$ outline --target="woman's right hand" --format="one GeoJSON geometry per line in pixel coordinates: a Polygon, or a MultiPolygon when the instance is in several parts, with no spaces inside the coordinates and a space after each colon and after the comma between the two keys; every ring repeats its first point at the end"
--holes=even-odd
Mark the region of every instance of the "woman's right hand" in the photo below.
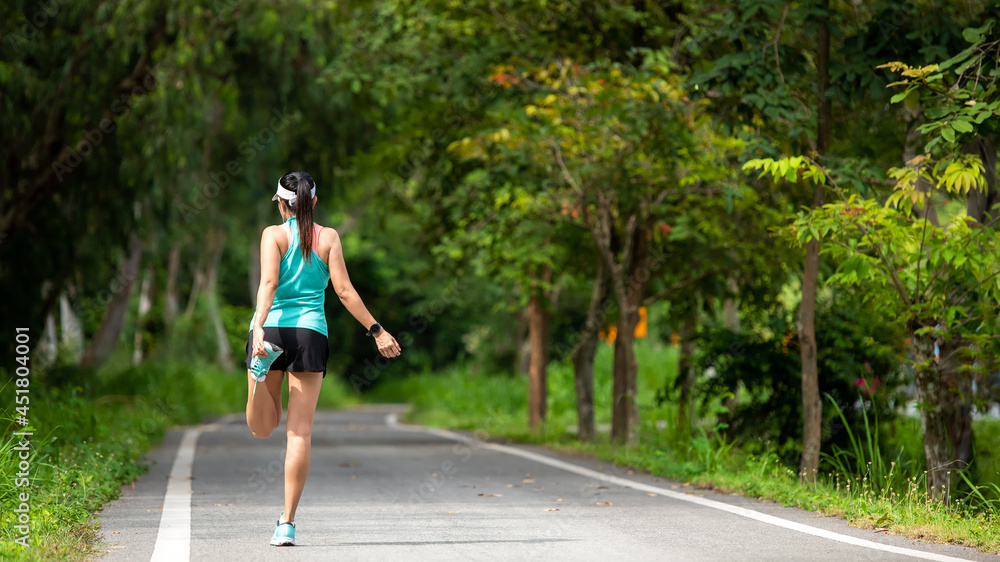
{"type": "Polygon", "coordinates": [[[252,349],[253,355],[260,357],[267,357],[267,352],[264,346],[264,331],[262,327],[255,326],[253,329],[253,345],[252,349]]]}
{"type": "Polygon", "coordinates": [[[399,356],[401,353],[401,349],[394,337],[383,328],[380,334],[376,336],[376,342],[380,353],[385,357],[390,358],[399,356]]]}

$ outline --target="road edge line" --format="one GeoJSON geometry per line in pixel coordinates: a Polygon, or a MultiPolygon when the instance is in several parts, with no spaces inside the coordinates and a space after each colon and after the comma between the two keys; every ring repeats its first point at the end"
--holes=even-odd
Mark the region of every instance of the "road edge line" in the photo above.
{"type": "Polygon", "coordinates": [[[536,453],[505,445],[483,442],[470,437],[442,429],[409,424],[400,424],[396,414],[392,413],[386,415],[385,422],[388,427],[402,430],[427,432],[449,439],[469,444],[473,444],[531,460],[557,468],[609,483],[657,494],[729,513],[779,527],[855,546],[939,562],[970,562],[966,559],[953,557],[945,555],[889,545],[838,533],[781,518],[749,509],[702,497],[678,492],[664,488],[610,475],[536,453]]]}
{"type": "Polygon", "coordinates": [[[202,433],[219,429],[236,415],[230,415],[214,423],[200,425],[185,431],[177,448],[163,500],[161,517],[154,546],[151,562],[186,562],[190,561],[192,474],[198,438],[202,433]]]}

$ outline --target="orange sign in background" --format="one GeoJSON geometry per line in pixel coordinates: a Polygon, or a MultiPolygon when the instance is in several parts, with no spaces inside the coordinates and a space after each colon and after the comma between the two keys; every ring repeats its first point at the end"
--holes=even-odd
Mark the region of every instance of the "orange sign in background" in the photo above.
{"type": "MultiPolygon", "coordinates": [[[[634,332],[635,337],[640,339],[645,338],[648,334],[647,309],[646,307],[639,307],[639,320],[636,325],[634,332]]],[[[600,331],[599,337],[607,342],[612,343],[615,341],[617,334],[617,326],[612,325],[600,331]]]]}

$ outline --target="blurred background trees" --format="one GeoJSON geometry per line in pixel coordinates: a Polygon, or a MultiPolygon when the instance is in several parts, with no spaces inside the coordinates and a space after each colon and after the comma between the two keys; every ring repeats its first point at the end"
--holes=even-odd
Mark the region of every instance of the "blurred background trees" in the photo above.
{"type": "MultiPolygon", "coordinates": [[[[970,235],[979,225],[995,233],[997,127],[996,3],[949,0],[846,2],[838,0],[721,2],[437,0],[243,2],[14,0],[1,7],[0,161],[0,315],[5,333],[27,326],[38,337],[43,383],[57,387],[108,362],[160,361],[179,357],[239,368],[258,277],[259,232],[279,218],[269,198],[284,171],[306,169],[318,180],[319,222],[340,229],[351,278],[373,313],[405,346],[402,358],[386,365],[336,299],[328,299],[332,370],[362,393],[393,377],[426,376],[455,363],[530,380],[531,426],[540,431],[546,420],[546,370],[550,362],[573,362],[580,439],[594,439],[594,355],[602,335],[614,345],[612,438],[626,444],[637,440],[636,337],[654,338],[678,348],[680,374],[664,381],[658,396],[680,406],[671,430],[690,435],[695,418],[710,414],[719,432],[752,448],[768,442],[808,479],[837,438],[827,430],[837,414],[821,407],[828,393],[853,424],[873,407],[889,418],[917,399],[922,412],[956,403],[952,426],[993,401],[996,315],[992,241],[970,235]],[[857,224],[895,233],[921,221],[981,252],[978,259],[947,254],[948,245],[898,249],[914,238],[886,238],[894,257],[873,266],[875,247],[859,246],[857,224]],[[885,283],[889,263],[905,272],[924,269],[923,283],[953,281],[932,308],[890,308],[885,283]],[[805,155],[844,192],[868,203],[842,203],[829,182],[810,181],[788,164],[769,178],[741,169],[745,161],[805,155]],[[958,154],[972,175],[960,189],[925,170],[958,154]],[[951,368],[937,364],[943,350],[974,349],[951,368]],[[888,217],[885,204],[902,185],[908,198],[888,217]],[[922,376],[938,383],[937,398],[918,388],[922,376]],[[976,223],[963,234],[947,227],[964,217],[976,223]],[[964,321],[954,338],[939,329],[964,321]]],[[[949,451],[925,462],[969,461],[971,428],[936,432],[949,451]]],[[[7,338],[2,354],[10,364],[14,339],[7,338]]]]}

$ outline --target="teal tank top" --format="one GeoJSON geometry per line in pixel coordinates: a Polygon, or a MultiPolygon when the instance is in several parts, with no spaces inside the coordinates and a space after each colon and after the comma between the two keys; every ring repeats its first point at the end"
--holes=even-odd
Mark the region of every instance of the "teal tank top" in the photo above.
{"type": "MultiPolygon", "coordinates": [[[[280,263],[278,285],[272,306],[264,323],[264,327],[278,327],[307,328],[328,336],[328,331],[324,307],[325,297],[325,290],[330,280],[328,267],[314,250],[308,263],[301,254],[299,230],[296,217],[291,217],[281,225],[289,241],[289,246],[280,263]]],[[[313,248],[318,243],[319,233],[323,226],[313,224],[313,248]]],[[[253,328],[253,318],[251,318],[250,332],[253,328]]]]}

